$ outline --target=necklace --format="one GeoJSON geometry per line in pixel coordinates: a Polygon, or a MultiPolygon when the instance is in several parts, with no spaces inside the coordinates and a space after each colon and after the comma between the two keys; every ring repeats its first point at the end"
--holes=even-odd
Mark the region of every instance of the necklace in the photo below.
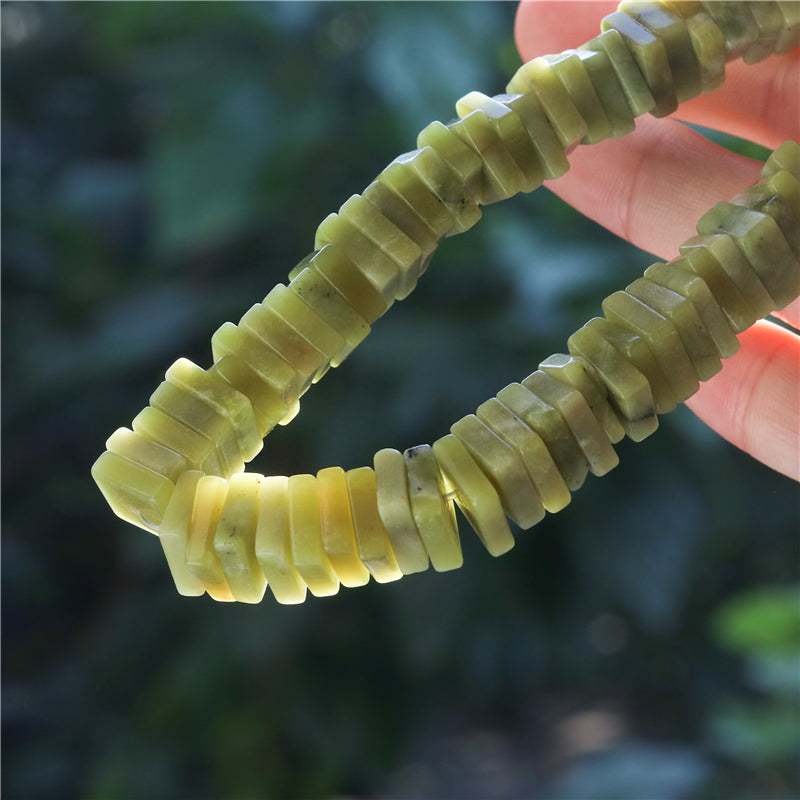
{"type": "Polygon", "coordinates": [[[657,429],[657,418],[693,394],[738,348],[737,334],[799,295],[800,146],[787,141],[768,158],[757,184],[705,214],[675,261],[650,265],[641,278],[603,300],[602,313],[568,338],[566,353],[551,355],[526,379],[506,386],[431,445],[378,451],[372,465],[350,470],[330,466],[314,475],[266,476],[242,471],[275,425],[292,421],[308,388],[347,357],[394,302],[410,295],[442,238],[469,230],[481,217],[481,207],[532,190],[569,169],[566,153],[574,146],[626,135],[643,112],[665,117],[687,99],[721,86],[726,61],[740,57],[749,64],[796,48],[800,31],[800,5],[789,3],[624,2],[601,22],[602,33],[578,49],[534,59],[520,68],[502,95],[467,94],[456,103],[457,121],[447,125],[434,121],[419,134],[416,150],[398,157],[366,188],[319,224],[312,253],[235,324],[227,322],[212,335],[213,366],[206,370],[183,358],[175,362],[134,423],[113,433],[91,473],[116,515],[158,535],[179,593],[218,599],[259,602],[268,588],[280,603],[301,603],[308,591],[319,597],[370,581],[388,582],[430,566],[442,572],[462,565],[456,506],[493,556],[506,552],[515,544],[507,518],[524,530],[564,507],[589,473],[602,476],[619,462],[613,446],[625,436],[639,442],[657,429]]]}

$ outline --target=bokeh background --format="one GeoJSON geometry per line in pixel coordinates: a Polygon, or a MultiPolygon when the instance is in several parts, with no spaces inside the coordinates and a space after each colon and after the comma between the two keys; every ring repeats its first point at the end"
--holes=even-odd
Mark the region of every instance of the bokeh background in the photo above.
{"type": "MultiPolygon", "coordinates": [[[[592,477],[564,511],[519,536],[513,552],[492,560],[463,525],[464,568],[449,574],[426,573],[291,607],[230,605],[176,595],[156,539],[113,518],[88,473],[113,429],[130,423],[175,357],[184,355],[207,367],[211,332],[258,301],[312,248],[315,225],[365,185],[433,119],[451,120],[455,99],[473,88],[496,94],[520,63],[511,36],[515,3],[2,3],[2,361],[3,797],[8,798],[476,798],[670,799],[675,798],[791,798],[798,795],[798,487],[730,447],[679,407],[644,444],[621,443],[621,465],[601,481],[592,477]]],[[[652,260],[574,213],[545,189],[485,211],[485,220],[468,234],[445,241],[414,295],[381,320],[358,351],[307,395],[296,423],[273,433],[253,468],[279,474],[369,464],[376,449],[428,443],[508,382],[521,379],[599,309],[601,298],[630,281],[652,260]]]]}

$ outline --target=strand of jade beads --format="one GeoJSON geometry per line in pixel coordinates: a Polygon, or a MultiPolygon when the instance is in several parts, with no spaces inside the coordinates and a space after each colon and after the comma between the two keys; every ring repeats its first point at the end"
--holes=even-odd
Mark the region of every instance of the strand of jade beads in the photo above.
{"type": "Polygon", "coordinates": [[[268,585],[280,602],[301,602],[308,590],[321,596],[374,579],[382,583],[425,568],[453,569],[462,563],[454,508],[457,504],[493,556],[514,546],[506,516],[525,529],[567,504],[588,473],[604,474],[618,462],[612,445],[626,435],[638,442],[656,429],[657,417],[691,395],[738,348],[736,334],[800,294],[798,255],[798,146],[788,141],[767,162],[759,184],[704,216],[676,262],[652,265],[641,279],[603,301],[603,313],[568,339],[568,355],[551,356],[527,379],[506,387],[431,446],[379,451],[373,465],[346,472],[335,466],[313,475],[263,476],[242,471],[275,423],[291,421],[308,386],[347,356],[394,301],[410,294],[441,238],[469,229],[481,216],[480,206],[532,189],[569,169],[564,152],[577,143],[591,143],[630,132],[639,113],[669,114],[683,101],[722,84],[725,61],[739,56],[750,63],[798,46],[800,5],[795,3],[625,3],[602,21],[602,33],[579,49],[535,59],[518,70],[504,95],[468,94],[457,103],[458,120],[448,126],[433,122],[418,137],[418,149],[393,161],[364,192],[351,198],[318,227],[314,252],[235,325],[226,322],[212,337],[213,365],[208,371],[180,358],[131,426],[115,431],[91,472],[113,510],[122,518],[158,534],[179,593],[257,603],[268,585]]]}

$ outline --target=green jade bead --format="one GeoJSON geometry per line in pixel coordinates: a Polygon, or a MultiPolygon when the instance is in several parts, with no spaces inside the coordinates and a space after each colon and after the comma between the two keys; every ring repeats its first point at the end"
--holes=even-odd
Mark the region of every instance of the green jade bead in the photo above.
{"type": "Polygon", "coordinates": [[[488,117],[482,111],[473,111],[449,126],[453,132],[482,157],[482,176],[475,199],[479,204],[486,205],[512,197],[521,191],[526,182],[525,177],[488,117]]]}
{"type": "Polygon", "coordinates": [[[336,367],[363,341],[370,332],[371,328],[346,299],[315,267],[311,266],[304,269],[290,281],[288,288],[319,317],[342,336],[345,343],[340,353],[331,359],[331,366],[336,367]]]}
{"type": "Polygon", "coordinates": [[[456,102],[456,110],[461,118],[475,111],[480,111],[493,124],[498,135],[525,178],[521,191],[526,192],[533,191],[541,185],[544,175],[542,163],[520,118],[506,105],[479,92],[471,92],[456,102]]]}
{"type": "Polygon", "coordinates": [[[747,2],[724,0],[715,0],[703,3],[706,10],[720,28],[725,38],[728,62],[741,56],[743,50],[757,40],[759,32],[758,26],[747,2]]]}
{"type": "Polygon", "coordinates": [[[172,482],[176,482],[182,473],[189,468],[185,458],[178,453],[150,440],[138,433],[126,428],[119,428],[106,440],[106,448],[167,478],[172,482]]]}
{"type": "Polygon", "coordinates": [[[777,0],[777,5],[783,16],[783,27],[773,52],[777,55],[790,52],[800,46],[800,4],[793,0],[777,0]]]}
{"type": "Polygon", "coordinates": [[[593,475],[602,476],[618,465],[619,459],[602,427],[582,394],[573,388],[564,384],[545,371],[537,370],[525,379],[522,384],[559,412],[581,450],[593,475]]]}
{"type": "Polygon", "coordinates": [[[782,232],[773,218],[769,215],[729,203],[719,203],[699,220],[697,228],[701,235],[724,233],[730,235],[753,268],[771,298],[773,309],[782,309],[800,294],[800,266],[797,258],[792,252],[782,232]]]}
{"type": "Polygon", "coordinates": [[[626,98],[632,116],[637,117],[654,109],[655,105],[655,99],[637,64],[623,38],[617,30],[610,28],[577,49],[582,50],[595,51],[604,53],[608,58],[626,98]]]}
{"type": "Polygon", "coordinates": [[[692,46],[692,40],[686,23],[680,16],[664,6],[650,2],[623,0],[618,7],[618,11],[628,14],[664,43],[678,103],[681,103],[702,93],[702,83],[699,63],[692,46]]]}
{"type": "Polygon", "coordinates": [[[569,165],[563,148],[546,115],[543,106],[534,92],[525,94],[497,94],[493,99],[507,106],[520,120],[528,136],[540,162],[544,179],[555,179],[568,171],[569,165]]]}
{"type": "Polygon", "coordinates": [[[678,258],[667,264],[658,262],[647,268],[644,273],[644,277],[656,284],[678,293],[694,306],[708,335],[712,338],[717,354],[722,358],[727,358],[734,354],[741,347],[730,323],[715,300],[707,284],[690,269],[685,258],[678,258]]]}
{"type": "Polygon", "coordinates": [[[181,387],[169,381],[164,381],[158,386],[149,399],[150,406],[161,411],[173,419],[210,440],[214,444],[217,456],[222,468],[222,476],[227,477],[243,470],[244,464],[233,430],[228,420],[207,403],[181,387]]]}
{"type": "Polygon", "coordinates": [[[268,382],[245,361],[232,352],[223,356],[214,363],[210,371],[218,375],[238,391],[248,397],[252,405],[256,422],[262,438],[290,414],[290,407],[282,398],[280,392],[268,382]]]}
{"type": "Polygon", "coordinates": [[[242,460],[248,463],[263,449],[263,439],[256,421],[253,407],[247,396],[233,388],[213,370],[207,371],[196,365],[188,359],[180,358],[171,365],[164,376],[168,381],[189,392],[212,408],[227,420],[236,437],[242,460]]]}
{"type": "Polygon", "coordinates": [[[538,369],[550,375],[565,385],[578,391],[585,399],[590,409],[601,425],[610,442],[617,443],[624,438],[625,432],[616,413],[609,403],[606,386],[602,381],[591,377],[592,368],[584,359],[564,354],[553,354],[539,364],[538,369]]]}
{"type": "Polygon", "coordinates": [[[187,470],[180,475],[163,516],[158,535],[167,563],[178,593],[184,596],[200,596],[205,594],[205,586],[186,565],[185,556],[188,542],[192,511],[198,483],[204,473],[194,470],[187,470]]]}
{"type": "MultiPolygon", "coordinates": [[[[468,201],[474,202],[482,179],[483,163],[482,157],[466,144],[456,135],[450,127],[438,121],[434,121],[425,127],[417,136],[417,147],[424,150],[427,146],[431,148],[437,153],[453,172],[464,195],[465,208],[468,201]]],[[[456,234],[459,230],[453,230],[450,235],[456,234]]]]}
{"type": "Polygon", "coordinates": [[[157,408],[147,405],[132,421],[132,427],[135,432],[176,452],[185,458],[191,469],[198,469],[211,475],[225,476],[226,472],[220,462],[215,444],[207,437],[199,433],[157,408]]]}
{"type": "Polygon", "coordinates": [[[756,63],[774,54],[774,52],[783,29],[784,18],[776,2],[759,1],[749,3],[749,8],[752,14],[758,30],[757,40],[753,43],[742,50],[742,60],[748,64],[756,63]]]}
{"type": "Polygon", "coordinates": [[[642,277],[630,284],[625,291],[663,316],[673,324],[678,334],[684,352],[688,358],[692,377],[688,379],[694,385],[696,377],[703,381],[708,380],[720,370],[722,365],[714,341],[706,329],[695,307],[680,294],[642,277]]]}
{"type": "Polygon", "coordinates": [[[467,448],[456,436],[449,434],[434,442],[431,447],[447,483],[453,487],[454,500],[489,553],[493,556],[499,556],[510,550],[514,545],[514,539],[505,517],[499,497],[494,487],[475,461],[467,448]]]}
{"type": "Polygon", "coordinates": [[[759,317],[751,304],[723,264],[704,243],[705,237],[693,237],[680,246],[679,250],[685,260],[686,267],[703,280],[708,287],[720,309],[729,321],[735,334],[740,333],[754,323],[759,317]]]}
{"type": "Polygon", "coordinates": [[[792,197],[774,193],[772,188],[779,176],[775,175],[764,183],[752,188],[733,198],[731,204],[740,205],[755,211],[766,214],[773,218],[782,232],[787,243],[796,257],[800,257],[800,215],[797,204],[792,197]]]}
{"type": "Polygon", "coordinates": [[[259,492],[262,476],[255,473],[242,473],[234,476],[229,480],[227,492],[214,536],[214,548],[230,590],[236,601],[254,604],[262,601],[266,589],[266,580],[255,556],[255,534],[259,511],[259,492]]]}
{"type": "Polygon", "coordinates": [[[595,317],[569,337],[567,344],[570,355],[584,359],[589,364],[607,387],[609,398],[616,411],[627,436],[634,441],[641,441],[657,429],[656,405],[650,383],[645,375],[634,363],[607,338],[604,331],[606,320],[595,317]]]}
{"type": "Polygon", "coordinates": [[[544,56],[565,87],[587,127],[587,132],[581,140],[582,144],[592,144],[610,137],[612,133],[612,126],[593,83],[590,79],[583,61],[573,49],[560,54],[544,56]]]}
{"type": "Polygon", "coordinates": [[[459,568],[464,563],[452,497],[447,496],[443,478],[431,445],[419,445],[403,451],[406,468],[410,502],[417,528],[434,570],[441,572],[459,568]]]}
{"type": "Polygon", "coordinates": [[[541,436],[558,468],[569,490],[573,492],[583,484],[588,473],[588,463],[573,437],[560,412],[547,403],[533,391],[527,388],[523,383],[511,383],[496,394],[498,400],[541,436]]]}
{"type": "Polygon", "coordinates": [[[667,116],[677,109],[678,102],[664,42],[631,17],[621,12],[615,12],[603,18],[600,25],[603,31],[613,28],[620,33],[634,58],[655,100],[655,107],[650,111],[655,117],[667,116]]]}
{"type": "Polygon", "coordinates": [[[579,49],[572,51],[580,60],[597,94],[610,125],[610,131],[608,135],[612,138],[619,138],[634,130],[635,126],[634,118],[624,91],[607,54],[601,50],[579,49]]]}
{"type": "Polygon", "coordinates": [[[760,174],[761,179],[769,178],[782,171],[786,171],[796,179],[800,178],[800,146],[797,142],[786,141],[777,148],[769,157],[765,163],[760,174]]]}
{"type": "Polygon", "coordinates": [[[521,459],[514,449],[510,446],[476,415],[472,414],[464,417],[453,424],[449,430],[468,450],[499,495],[502,506],[508,516],[522,529],[530,528],[543,518],[545,512],[535,487],[521,459]]]}
{"type": "Polygon", "coordinates": [[[703,94],[713,92],[724,83],[725,75],[726,51],[725,40],[721,30],[700,3],[687,0],[677,0],[673,2],[665,2],[664,5],[685,21],[693,50],[697,60],[703,94]]]}
{"type": "Polygon", "coordinates": [[[567,149],[580,142],[589,131],[587,125],[558,75],[546,58],[537,57],[520,67],[505,89],[508,94],[518,94],[533,93],[540,102],[547,118],[563,148],[567,149]]]}

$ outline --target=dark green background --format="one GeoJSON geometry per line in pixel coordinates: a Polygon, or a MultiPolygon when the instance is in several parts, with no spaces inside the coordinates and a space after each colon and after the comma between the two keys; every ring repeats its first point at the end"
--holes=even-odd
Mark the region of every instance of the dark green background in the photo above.
{"type": "MultiPolygon", "coordinates": [[[[115,519],[90,479],[89,469],[113,429],[130,423],[173,360],[184,355],[207,367],[211,332],[225,320],[236,320],[312,248],[315,225],[371,180],[432,119],[450,120],[455,100],[470,89],[499,93],[519,62],[512,39],[514,3],[2,3],[3,797],[8,798],[294,798],[327,797],[526,798],[789,798],[798,787],[798,498],[796,485],[729,447],[680,407],[644,444],[621,443],[621,465],[602,481],[591,477],[567,509],[520,536],[512,553],[492,560],[464,525],[465,567],[450,574],[427,573],[290,607],[230,605],[176,595],[156,539],[115,519]]],[[[369,464],[376,449],[428,443],[508,382],[521,379],[599,309],[601,297],[635,278],[650,258],[588,223],[544,189],[487,211],[476,229],[444,243],[413,297],[393,308],[354,355],[307,395],[296,423],[273,432],[254,469],[286,474],[369,464]]]]}

